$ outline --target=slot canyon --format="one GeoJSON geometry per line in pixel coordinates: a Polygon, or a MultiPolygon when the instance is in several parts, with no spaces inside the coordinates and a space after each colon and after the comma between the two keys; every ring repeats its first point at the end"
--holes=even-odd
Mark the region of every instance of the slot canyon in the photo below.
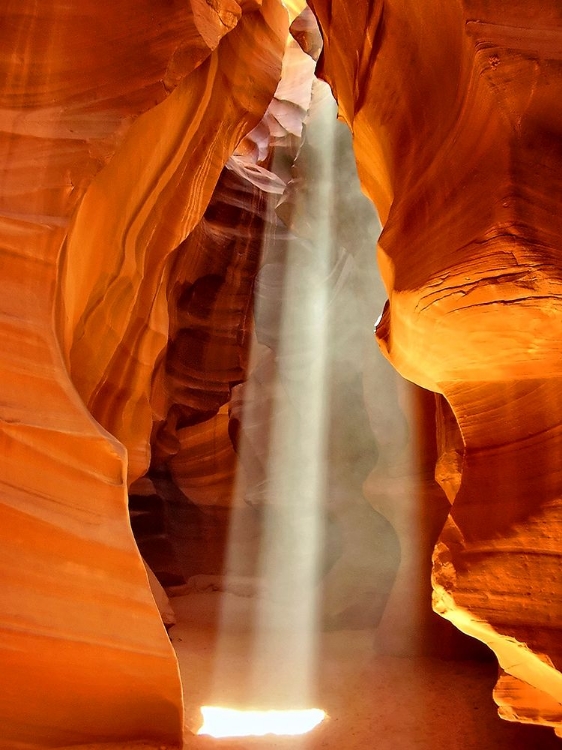
{"type": "Polygon", "coordinates": [[[0,9],[0,341],[0,573],[0,750],[185,750],[298,748],[313,750],[548,750],[562,747],[562,358],[562,6],[558,0],[222,0],[4,0],[0,9]],[[271,724],[218,734],[203,727],[203,707],[266,713],[271,724]],[[317,725],[293,729],[289,713],[312,711],[317,725]]]}

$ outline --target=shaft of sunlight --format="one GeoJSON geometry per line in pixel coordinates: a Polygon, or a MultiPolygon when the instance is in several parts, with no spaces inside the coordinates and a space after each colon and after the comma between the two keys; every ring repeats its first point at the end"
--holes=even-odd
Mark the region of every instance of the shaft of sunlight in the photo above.
{"type": "Polygon", "coordinates": [[[328,321],[332,257],[332,217],[334,141],[336,115],[334,102],[326,96],[315,112],[315,143],[322,144],[314,162],[314,203],[296,208],[306,212],[308,227],[306,257],[303,257],[303,242],[298,239],[288,244],[277,364],[278,378],[274,404],[272,442],[268,466],[267,501],[264,506],[264,529],[261,550],[261,572],[271,596],[263,600],[257,614],[258,624],[255,643],[254,682],[256,688],[280,690],[284,680],[286,692],[291,692],[296,705],[306,705],[309,699],[318,626],[317,621],[319,568],[323,545],[323,526],[326,490],[327,373],[328,321]],[[275,659],[276,669],[270,670],[265,653],[275,659]]]}
{"type": "Polygon", "coordinates": [[[323,546],[323,530],[326,502],[327,395],[329,330],[328,315],[331,293],[333,196],[336,105],[326,84],[318,86],[310,127],[316,130],[306,159],[307,181],[315,185],[296,197],[290,222],[296,233],[271,236],[272,247],[264,246],[264,289],[256,294],[254,309],[256,328],[265,328],[273,315],[277,322],[272,340],[257,346],[259,357],[268,346],[268,358],[275,363],[265,392],[273,395],[266,405],[260,399],[262,381],[245,384],[239,443],[240,464],[244,466],[244,456],[268,456],[261,464],[266,477],[249,487],[241,480],[230,523],[225,588],[217,637],[212,698],[202,710],[205,722],[199,732],[216,736],[235,736],[265,734],[300,734],[311,730],[326,714],[315,706],[315,656],[318,634],[318,585],[323,546]],[[244,599],[229,592],[242,575],[254,594],[244,599]],[[261,443],[269,435],[268,448],[260,454],[261,443]],[[277,295],[272,303],[271,288],[277,295]]]}

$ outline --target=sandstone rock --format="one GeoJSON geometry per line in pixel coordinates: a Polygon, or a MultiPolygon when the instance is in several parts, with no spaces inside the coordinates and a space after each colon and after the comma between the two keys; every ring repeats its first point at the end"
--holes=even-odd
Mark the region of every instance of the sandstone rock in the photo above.
{"type": "Polygon", "coordinates": [[[223,167],[238,142],[261,118],[278,82],[286,32],[286,14],[275,0],[266,0],[259,12],[244,14],[223,41],[198,67],[190,69],[170,96],[133,124],[113,158],[92,182],[74,218],[67,238],[62,283],[65,350],[74,384],[95,418],[127,447],[129,458],[129,482],[145,473],[149,462],[149,440],[154,416],[151,402],[152,374],[156,363],[163,354],[168,340],[167,281],[175,259],[187,248],[181,244],[200,222],[223,167]],[[263,42],[264,56],[254,67],[253,56],[244,57],[241,50],[260,47],[263,42]],[[158,147],[146,152],[147,143],[158,143],[158,147]],[[255,82],[249,88],[245,81],[250,74],[255,82]]]}
{"type": "Polygon", "coordinates": [[[2,183],[0,210],[2,383],[1,532],[3,595],[0,610],[1,748],[41,747],[101,740],[148,739],[178,744],[182,733],[181,687],[174,653],[162,625],[129,527],[126,484],[146,471],[152,422],[151,387],[153,369],[168,339],[166,282],[174,252],[200,220],[222,168],[239,140],[260,120],[278,82],[288,25],[285,10],[274,0],[247,9],[232,1],[184,3],[118,0],[105,6],[92,2],[6,4],[0,12],[0,99],[2,183]]]}
{"type": "Polygon", "coordinates": [[[561,483],[555,456],[559,455],[561,306],[558,252],[562,226],[555,196],[559,195],[560,151],[555,144],[562,126],[557,100],[562,84],[559,67],[562,33],[559,5],[551,1],[535,7],[523,2],[486,3],[475,0],[415,4],[396,0],[360,4],[352,14],[344,1],[310,0],[324,36],[323,71],[338,98],[340,116],[351,126],[362,187],[377,205],[384,227],[379,243],[379,260],[389,299],[377,332],[383,351],[405,377],[446,397],[459,428],[447,417],[442,426],[438,477],[454,505],[436,548],[433,579],[436,611],[492,647],[509,679],[501,679],[496,692],[502,715],[561,727],[560,591],[558,581],[561,483]]]}
{"type": "MultiPolygon", "coordinates": [[[[326,209],[326,193],[307,193],[306,167],[327,157],[318,149],[300,153],[303,126],[324,104],[312,71],[322,43],[311,14],[301,0],[267,0],[64,2],[33,4],[23,0],[0,10],[0,243],[1,439],[0,568],[4,585],[0,609],[1,749],[147,740],[178,746],[182,732],[181,690],[176,660],[154,602],[170,625],[173,614],[150,566],[165,584],[223,588],[245,595],[262,595],[256,569],[262,506],[271,503],[267,475],[276,393],[303,419],[294,384],[308,377],[311,353],[290,340],[278,347],[287,243],[300,242],[301,298],[311,294],[319,273],[309,217],[326,209]],[[229,522],[242,526],[240,564],[225,560],[229,522]],[[131,523],[150,568],[144,569],[127,514],[127,487],[131,487],[131,523]],[[277,237],[270,252],[261,258],[263,236],[277,237]],[[261,307],[254,323],[251,298],[255,288],[261,307]],[[240,462],[246,475],[237,486],[240,462]]],[[[382,349],[404,377],[437,394],[437,445],[426,443],[417,473],[402,470],[395,439],[410,448],[407,423],[389,426],[388,409],[369,396],[371,352],[363,340],[347,341],[346,324],[362,310],[370,279],[344,226],[335,226],[337,249],[329,267],[332,360],[336,384],[327,454],[330,458],[325,550],[321,566],[327,626],[379,624],[377,645],[397,652],[416,635],[423,641],[429,621],[418,586],[427,550],[448,514],[434,552],[434,609],[495,651],[502,670],[494,694],[503,718],[562,729],[562,653],[560,643],[561,419],[559,203],[562,18],[557,3],[469,0],[427,2],[310,0],[325,41],[320,66],[352,131],[361,182],[384,221],[378,256],[389,299],[377,330],[382,349]],[[415,633],[396,627],[405,594],[416,601],[415,633]],[[420,517],[420,552],[409,547],[413,486],[420,517]],[[428,476],[430,456],[445,498],[428,476]],[[353,304],[342,304],[343,288],[354,289],[353,304]],[[370,425],[359,405],[366,400],[370,425]]],[[[282,531],[299,524],[299,497],[276,509],[282,531]]],[[[276,560],[281,566],[292,550],[281,532],[276,560]]],[[[427,394],[415,396],[433,420],[427,394]]]]}
{"type": "Polygon", "coordinates": [[[168,628],[176,623],[175,615],[166,593],[153,572],[148,565],[144,563],[145,568],[148,578],[150,589],[161,616],[164,625],[168,628]]]}

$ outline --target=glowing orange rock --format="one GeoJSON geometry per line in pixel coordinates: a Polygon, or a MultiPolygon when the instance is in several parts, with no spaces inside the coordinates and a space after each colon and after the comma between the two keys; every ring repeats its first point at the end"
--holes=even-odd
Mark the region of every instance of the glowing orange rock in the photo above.
{"type": "Polygon", "coordinates": [[[325,37],[323,68],[338,100],[341,116],[351,125],[362,184],[378,208],[385,227],[379,242],[379,260],[390,300],[377,331],[384,352],[405,377],[444,396],[448,403],[440,429],[442,449],[437,475],[454,506],[436,548],[434,567],[434,607],[461,629],[491,645],[504,671],[494,694],[504,718],[562,727],[562,617],[559,569],[562,532],[562,475],[559,468],[561,432],[562,320],[560,258],[562,216],[558,204],[562,158],[559,141],[562,128],[561,93],[562,18],[558,3],[462,1],[421,3],[393,0],[357,4],[352,14],[345,0],[310,0],[325,37]]]}
{"type": "Polygon", "coordinates": [[[167,99],[133,124],[113,158],[91,184],[75,216],[67,240],[62,282],[64,343],[74,384],[94,416],[126,445],[129,455],[129,481],[146,472],[149,460],[149,438],[152,425],[151,382],[155,362],[163,354],[168,338],[167,280],[176,250],[200,221],[222,169],[241,137],[259,121],[273,94],[278,81],[287,28],[287,14],[275,0],[266,1],[259,12],[244,14],[223,42],[203,63],[191,70],[167,99]],[[242,50],[263,47],[266,62],[242,55],[242,50]],[[253,86],[247,86],[248,75],[252,77],[253,86]],[[147,144],[158,145],[147,151],[147,144]]]}
{"type": "Polygon", "coordinates": [[[0,748],[39,747],[135,738],[178,743],[182,732],[181,690],[175,657],[149,590],[147,576],[131,534],[127,511],[127,481],[146,470],[152,421],[151,380],[154,366],[167,341],[166,280],[173,252],[200,219],[223,166],[241,137],[260,119],[277,86],[288,25],[287,14],[276,0],[173,3],[122,0],[102,5],[94,1],[35,3],[5,3],[0,13],[0,154],[1,364],[0,539],[3,592],[0,607],[0,670],[2,687],[0,748]]]}
{"type": "Polygon", "coordinates": [[[169,469],[176,484],[193,504],[204,506],[230,507],[236,474],[235,421],[230,418],[228,406],[233,388],[245,380],[253,328],[253,289],[261,260],[264,234],[276,232],[281,224],[273,209],[285,189],[291,174],[290,166],[295,157],[310,99],[315,63],[289,38],[284,53],[280,82],[264,115],[255,128],[239,143],[223,169],[203,217],[176,253],[169,277],[167,295],[169,310],[169,342],[165,357],[159,362],[153,379],[152,404],[156,419],[151,470],[169,469]]]}

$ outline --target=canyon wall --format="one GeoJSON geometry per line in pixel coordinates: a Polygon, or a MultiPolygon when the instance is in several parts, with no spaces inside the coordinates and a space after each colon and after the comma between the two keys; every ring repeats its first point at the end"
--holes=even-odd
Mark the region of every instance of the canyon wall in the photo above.
{"type": "MultiPolygon", "coordinates": [[[[254,449],[244,459],[246,501],[260,506],[270,427],[269,404],[277,367],[280,291],[286,245],[297,236],[304,266],[310,264],[306,211],[315,211],[315,194],[296,207],[298,183],[306,183],[306,154],[301,151],[302,126],[310,112],[313,70],[322,42],[304,3],[273,0],[140,0],[35,3],[9,0],[0,12],[0,143],[1,383],[0,524],[3,594],[0,608],[1,748],[28,750],[87,742],[145,739],[178,745],[182,736],[182,695],[176,660],[155,605],[129,521],[128,490],[139,544],[164,583],[181,583],[200,572],[221,574],[228,523],[236,497],[237,449],[244,438],[254,449]],[[253,323],[253,290],[270,302],[253,323]],[[241,419],[253,397],[258,413],[255,424],[241,419]],[[185,545],[185,527],[197,529],[200,545],[185,545]],[[262,241],[271,234],[277,238],[264,258],[262,241]],[[291,20],[293,34],[309,58],[287,37],[291,20]]],[[[562,14],[555,2],[414,0],[310,0],[325,42],[318,72],[329,82],[353,137],[359,175],[384,224],[377,254],[389,300],[376,330],[382,350],[403,377],[436,394],[437,478],[451,507],[435,549],[433,573],[434,609],[495,651],[502,670],[494,694],[503,718],[562,727],[559,557],[560,547],[562,367],[560,363],[560,169],[562,14]]],[[[387,600],[393,578],[415,581],[417,558],[409,552],[405,514],[400,505],[405,485],[384,488],[377,473],[370,478],[372,510],[363,500],[362,483],[386,445],[387,415],[360,412],[362,373],[373,361],[363,338],[356,343],[357,369],[340,357],[346,338],[346,319],[363,309],[368,277],[350,238],[338,226],[333,264],[332,360],[341,397],[332,404],[333,422],[331,460],[332,501],[325,566],[325,625],[367,627],[380,622],[378,644],[395,652],[413,635],[395,628],[404,601],[387,600]],[[360,556],[341,552],[353,523],[365,530],[360,556]],[[352,307],[337,300],[344,279],[356,292],[352,307]],[[356,598],[341,596],[342,580],[360,581],[356,598]],[[389,568],[375,587],[363,583],[383,564],[389,568]],[[378,538],[379,556],[370,549],[368,531],[378,538]]],[[[427,473],[435,451],[430,438],[423,456],[423,544],[430,545],[449,510],[427,473]]],[[[432,396],[414,389],[424,425],[433,421],[432,396]]]]}
{"type": "Polygon", "coordinates": [[[1,208],[0,213],[2,392],[0,536],[2,561],[0,746],[6,749],[57,746],[97,740],[142,739],[180,743],[182,732],[181,688],[176,660],[149,589],[147,576],[129,526],[126,486],[148,468],[152,425],[165,417],[163,396],[153,394],[153,376],[168,344],[168,284],[184,243],[201,219],[224,166],[242,137],[260,121],[277,87],[288,28],[287,11],[275,0],[259,2],[167,2],[119,0],[102,6],[98,2],[4,3],[0,15],[1,208]]]}
{"type": "Polygon", "coordinates": [[[488,644],[497,655],[502,671],[494,696],[504,719],[550,725],[562,733],[562,676],[560,582],[562,475],[559,468],[562,370],[560,350],[562,316],[560,258],[562,224],[559,211],[562,113],[558,103],[562,86],[562,13],[558,4],[468,0],[414,3],[407,0],[375,0],[352,9],[344,0],[310,0],[324,34],[324,55],[320,66],[339,103],[339,113],[352,129],[359,173],[365,190],[377,205],[384,227],[378,246],[379,262],[389,299],[376,332],[385,355],[405,377],[437,394],[440,454],[436,475],[453,506],[435,550],[433,569],[434,609],[464,631],[488,644]]]}

